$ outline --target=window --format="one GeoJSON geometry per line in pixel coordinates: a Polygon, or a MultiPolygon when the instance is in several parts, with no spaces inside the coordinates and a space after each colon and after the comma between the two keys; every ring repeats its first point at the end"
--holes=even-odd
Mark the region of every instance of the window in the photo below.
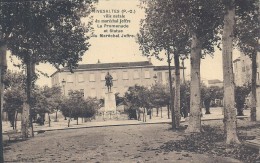
{"type": "Polygon", "coordinates": [[[105,72],[101,72],[101,81],[104,81],[105,79],[106,73],[105,72]]]}
{"type": "Polygon", "coordinates": [[[134,79],[139,79],[140,78],[139,75],[138,71],[136,69],[134,72],[134,79]]]}
{"type": "Polygon", "coordinates": [[[80,89],[80,93],[82,94],[82,97],[84,97],[84,89],[80,89]]]}
{"type": "Polygon", "coordinates": [[[83,74],[78,74],[78,81],[79,83],[84,82],[84,78],[83,74]]]}
{"type": "Polygon", "coordinates": [[[91,73],[90,76],[89,81],[91,82],[95,82],[95,74],[91,73]]]}
{"type": "Polygon", "coordinates": [[[144,77],[146,78],[144,79],[149,79],[150,78],[150,74],[149,70],[146,70],[145,73],[144,77]]]}
{"type": "Polygon", "coordinates": [[[67,77],[67,83],[73,83],[73,75],[71,74],[70,73],[67,77]]]}
{"type": "Polygon", "coordinates": [[[117,80],[117,73],[116,72],[112,72],[112,74],[111,74],[113,78],[113,80],[117,80]]]}
{"type": "Polygon", "coordinates": [[[90,92],[90,96],[92,97],[96,97],[96,92],[95,88],[92,88],[90,92]]]}
{"type": "Polygon", "coordinates": [[[123,71],[123,80],[128,80],[128,72],[127,71],[123,71]]]}
{"type": "Polygon", "coordinates": [[[165,79],[167,80],[165,80],[168,84],[169,82],[169,72],[165,72],[165,79]]]}
{"type": "Polygon", "coordinates": [[[157,81],[160,83],[162,83],[162,72],[158,72],[157,75],[157,81]]]}
{"type": "Polygon", "coordinates": [[[127,92],[129,88],[129,86],[124,86],[124,92],[127,92]]]}

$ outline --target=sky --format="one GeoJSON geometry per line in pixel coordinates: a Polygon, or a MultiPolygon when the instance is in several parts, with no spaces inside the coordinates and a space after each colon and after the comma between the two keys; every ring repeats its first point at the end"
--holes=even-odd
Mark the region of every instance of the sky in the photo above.
{"type": "MultiPolygon", "coordinates": [[[[101,63],[122,62],[127,62],[144,61],[148,59],[142,55],[135,37],[114,38],[93,37],[88,41],[91,45],[88,51],[86,51],[81,62],[79,64],[95,63],[99,60],[101,63]]],[[[137,35],[139,28],[140,20],[145,17],[144,11],[138,7],[139,3],[139,0],[99,0],[99,2],[96,6],[96,10],[110,10],[111,17],[118,16],[118,14],[112,13],[112,10],[116,12],[119,10],[119,17],[123,11],[125,18],[122,18],[122,20],[126,19],[130,21],[130,23],[121,23],[128,25],[128,28],[124,29],[123,34],[137,35]]],[[[201,61],[201,79],[203,80],[218,79],[223,80],[222,63],[222,58],[221,51],[215,50],[214,57],[208,56],[201,61]]],[[[96,23],[95,19],[96,20],[108,20],[114,18],[107,18],[103,17],[107,14],[94,12],[90,15],[93,16],[94,23],[93,26],[94,30],[94,34],[98,35],[104,33],[105,27],[104,29],[104,24],[112,24],[114,23],[96,23]],[[100,25],[103,26],[101,29],[100,25]]],[[[57,70],[49,64],[40,64],[35,68],[46,73],[50,75],[57,70]]],[[[40,76],[36,84],[42,85],[46,85],[51,86],[51,78],[40,76]]],[[[189,79],[190,67],[190,59],[185,60],[186,73],[187,79],[189,79]]],[[[167,60],[159,61],[152,57],[152,63],[155,65],[167,65],[167,60]]],[[[9,57],[8,62],[8,68],[15,71],[20,71],[14,67],[9,57]]],[[[14,63],[18,63],[19,61],[8,53],[8,56],[11,57],[14,63]]],[[[234,59],[239,56],[239,52],[235,50],[233,54],[234,59]]],[[[83,21],[87,21],[85,18],[83,21]]],[[[110,32],[111,34],[115,32],[110,32]]]]}

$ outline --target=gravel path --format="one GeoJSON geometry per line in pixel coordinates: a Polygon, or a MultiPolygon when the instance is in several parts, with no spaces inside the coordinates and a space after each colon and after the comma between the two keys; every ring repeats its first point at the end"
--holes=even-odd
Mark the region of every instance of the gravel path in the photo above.
{"type": "Polygon", "coordinates": [[[239,162],[233,159],[183,152],[174,152],[166,153],[157,149],[164,143],[171,140],[181,139],[183,134],[182,132],[174,132],[170,130],[169,131],[170,125],[166,124],[153,124],[152,125],[124,126],[96,128],[75,129],[59,131],[52,131],[37,135],[34,138],[24,141],[9,143],[5,148],[5,152],[4,154],[6,162],[44,162],[48,163],[53,162],[119,162],[174,162],[182,163],[186,162],[205,163],[212,163],[239,162]]]}

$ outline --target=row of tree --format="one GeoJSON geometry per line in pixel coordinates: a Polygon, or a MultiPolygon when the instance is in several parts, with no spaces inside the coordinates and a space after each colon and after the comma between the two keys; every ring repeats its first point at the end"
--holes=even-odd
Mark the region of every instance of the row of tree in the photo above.
{"type": "MultiPolygon", "coordinates": [[[[57,121],[57,114],[60,110],[65,117],[74,118],[78,120],[78,117],[88,118],[94,116],[98,108],[99,104],[99,100],[94,98],[90,98],[84,99],[80,91],[76,91],[70,92],[69,96],[67,97],[62,96],[62,91],[60,87],[52,86],[54,87],[43,86],[45,87],[34,86],[34,88],[32,91],[31,105],[32,109],[32,120],[41,124],[44,124],[45,118],[45,114],[56,113],[55,121],[57,121]]],[[[24,91],[24,86],[26,82],[26,76],[21,72],[14,72],[8,71],[5,75],[4,81],[6,86],[4,93],[4,110],[7,114],[10,122],[15,130],[17,126],[17,119],[18,113],[22,113],[24,104],[25,103],[26,95],[24,91]]],[[[50,115],[49,117],[49,126],[50,124],[50,115]]]]}
{"type": "Polygon", "coordinates": [[[191,0],[183,1],[177,0],[165,1],[155,0],[151,1],[145,0],[141,0],[146,13],[146,18],[141,21],[141,28],[138,37],[138,41],[142,50],[144,55],[148,56],[152,55],[160,59],[162,52],[165,52],[169,67],[172,59],[174,60],[176,77],[175,88],[175,95],[173,98],[173,92],[170,86],[172,111],[172,127],[177,130],[180,125],[180,82],[179,59],[183,56],[189,56],[191,61],[190,113],[189,124],[187,132],[201,132],[201,101],[200,60],[207,54],[213,55],[215,46],[217,46],[222,50],[223,62],[224,96],[224,118],[226,141],[227,144],[234,143],[240,143],[237,137],[236,128],[235,91],[232,61],[232,56],[233,44],[236,43],[241,51],[252,57],[252,101],[251,120],[256,120],[256,112],[255,108],[256,100],[256,81],[256,69],[255,58],[259,50],[258,46],[259,27],[257,23],[259,6],[256,0],[245,1],[241,0],[218,1],[212,0],[201,0],[195,1],[191,0]],[[174,100],[174,108],[172,105],[174,100]]]}
{"type": "Polygon", "coordinates": [[[71,118],[73,118],[77,120],[77,125],[78,123],[78,119],[79,117],[84,118],[89,118],[94,116],[97,112],[99,108],[100,104],[100,100],[95,99],[97,98],[92,98],[88,97],[86,100],[83,95],[82,97],[82,92],[78,91],[73,91],[69,93],[69,97],[64,99],[63,100],[60,105],[62,114],[66,117],[69,117],[68,124],[68,128],[70,125],[71,118]]]}
{"type": "MultiPolygon", "coordinates": [[[[85,51],[88,50],[89,45],[88,40],[90,38],[91,30],[91,21],[86,24],[82,23],[81,19],[89,15],[93,7],[94,0],[52,1],[45,1],[37,0],[33,1],[14,0],[10,1],[1,1],[0,6],[0,57],[1,63],[0,67],[1,77],[2,78],[7,67],[6,60],[6,51],[10,50],[12,54],[20,59],[22,64],[17,66],[26,70],[26,84],[25,88],[26,96],[26,101],[23,107],[22,132],[23,137],[27,138],[28,136],[29,123],[32,131],[32,136],[34,136],[32,120],[33,116],[32,107],[32,100],[31,102],[33,84],[37,76],[35,70],[35,65],[42,63],[49,63],[59,69],[60,66],[66,66],[71,69],[77,66],[78,61],[80,61],[85,51]]],[[[2,149],[0,149],[0,161],[3,162],[2,149]]],[[[3,84],[1,81],[1,92],[3,92],[3,84]]],[[[1,100],[1,105],[4,103],[1,100]]]]}

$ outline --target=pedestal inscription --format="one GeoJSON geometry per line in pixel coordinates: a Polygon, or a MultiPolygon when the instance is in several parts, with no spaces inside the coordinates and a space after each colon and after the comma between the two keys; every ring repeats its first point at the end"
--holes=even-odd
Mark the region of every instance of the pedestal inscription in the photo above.
{"type": "Polygon", "coordinates": [[[105,94],[105,110],[106,114],[107,112],[111,112],[116,113],[116,104],[115,95],[111,92],[109,92],[105,94]]]}

